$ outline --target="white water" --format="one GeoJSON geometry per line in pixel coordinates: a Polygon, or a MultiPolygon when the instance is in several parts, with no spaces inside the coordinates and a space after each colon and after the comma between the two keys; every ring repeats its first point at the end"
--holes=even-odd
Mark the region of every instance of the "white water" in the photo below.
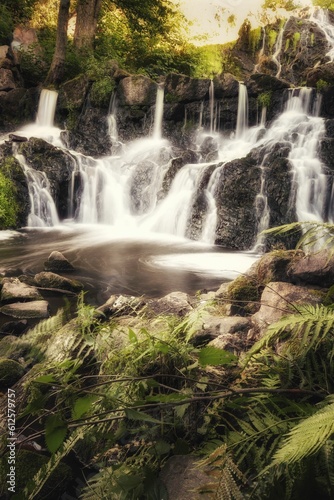
{"type": "Polygon", "coordinates": [[[284,33],[287,22],[285,22],[283,26],[281,28],[278,35],[275,46],[274,51],[274,55],[273,53],[272,60],[274,61],[277,66],[277,70],[276,77],[279,79],[282,68],[282,66],[280,62],[280,56],[282,48],[283,38],[284,33]]]}
{"type": "Polygon", "coordinates": [[[260,50],[258,54],[257,61],[258,61],[256,65],[254,67],[254,73],[260,72],[259,71],[261,63],[261,60],[264,54],[265,48],[266,36],[266,32],[264,27],[261,28],[262,32],[262,45],[260,50]]]}
{"type": "Polygon", "coordinates": [[[334,27],[329,20],[328,11],[321,9],[317,7],[313,7],[311,10],[310,21],[312,21],[322,30],[325,35],[330,48],[326,55],[328,56],[330,60],[329,62],[334,62],[334,27]]]}
{"type": "Polygon", "coordinates": [[[52,127],[53,125],[57,101],[58,97],[58,93],[54,91],[43,89],[41,92],[38,109],[36,120],[36,124],[43,127],[52,127]]]}
{"type": "Polygon", "coordinates": [[[214,83],[212,79],[210,82],[209,92],[209,96],[210,114],[210,133],[212,133],[215,131],[214,122],[214,104],[215,106],[214,97],[214,83]]]}
{"type": "Polygon", "coordinates": [[[236,138],[239,139],[243,138],[247,130],[248,126],[248,96],[247,89],[244,83],[240,82],[239,85],[238,108],[237,116],[236,133],[236,138]]]}
{"type": "Polygon", "coordinates": [[[159,85],[158,84],[157,92],[155,110],[154,120],[153,133],[153,138],[159,141],[162,137],[162,125],[163,117],[164,95],[164,90],[163,86],[159,85]]]}

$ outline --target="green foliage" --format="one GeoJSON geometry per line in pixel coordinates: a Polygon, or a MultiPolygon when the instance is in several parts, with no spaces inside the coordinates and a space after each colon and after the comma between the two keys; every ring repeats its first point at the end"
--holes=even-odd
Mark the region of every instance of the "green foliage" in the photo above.
{"type": "Polygon", "coordinates": [[[316,83],[316,88],[318,92],[321,92],[327,90],[330,85],[330,83],[325,80],[321,79],[318,79],[316,83]]]}
{"type": "Polygon", "coordinates": [[[262,108],[269,108],[271,103],[272,95],[272,91],[268,91],[260,94],[257,98],[257,100],[259,104],[262,108]]]}
{"type": "Polygon", "coordinates": [[[17,223],[18,205],[16,198],[16,190],[15,186],[13,182],[8,176],[4,174],[2,169],[0,172],[0,228],[3,229],[15,228],[17,223]]]}
{"type": "Polygon", "coordinates": [[[334,2],[331,1],[333,0],[312,0],[312,2],[315,6],[319,6],[319,7],[333,11],[334,11],[334,2]]]}
{"type": "Polygon", "coordinates": [[[278,32],[276,30],[270,29],[268,33],[267,32],[268,41],[268,45],[270,50],[272,50],[276,42],[278,36],[278,32]]]}
{"type": "Polygon", "coordinates": [[[0,5],[0,44],[8,44],[11,40],[11,36],[13,28],[13,21],[12,16],[6,5],[1,4],[3,5],[0,5]]]}
{"type": "Polygon", "coordinates": [[[262,29],[263,28],[259,27],[255,29],[254,29],[249,32],[249,44],[252,54],[254,55],[259,48],[260,43],[262,36],[262,29]]]}
{"type": "Polygon", "coordinates": [[[297,46],[299,43],[301,36],[302,35],[298,32],[295,32],[293,36],[293,48],[295,52],[297,48],[297,46]]]}
{"type": "Polygon", "coordinates": [[[34,86],[43,81],[47,74],[48,67],[45,60],[43,56],[39,51],[39,48],[37,44],[32,44],[27,48],[19,51],[20,57],[20,67],[21,73],[25,81],[26,85],[30,86],[34,86]]]}

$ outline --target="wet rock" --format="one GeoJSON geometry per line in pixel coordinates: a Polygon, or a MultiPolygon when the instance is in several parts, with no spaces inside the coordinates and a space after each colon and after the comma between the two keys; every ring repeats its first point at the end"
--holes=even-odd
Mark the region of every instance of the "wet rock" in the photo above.
{"type": "Polygon", "coordinates": [[[289,269],[292,263],[302,258],[304,254],[302,251],[290,250],[287,251],[283,250],[276,250],[262,256],[260,260],[253,265],[250,272],[256,276],[260,285],[275,281],[290,282],[290,271],[289,269]]]}
{"type": "Polygon", "coordinates": [[[256,197],[260,190],[261,182],[261,171],[252,157],[249,154],[247,157],[235,160],[228,163],[222,167],[217,175],[216,189],[214,195],[217,206],[218,221],[216,231],[216,238],[215,243],[223,246],[227,248],[243,250],[251,248],[254,243],[257,229],[257,223],[255,207],[256,197]]]}
{"type": "Polygon", "coordinates": [[[200,101],[208,97],[210,83],[210,79],[198,79],[179,74],[169,73],[165,79],[165,101],[168,102],[184,102],[183,103],[195,101],[200,101]]]}
{"type": "Polygon", "coordinates": [[[156,164],[149,160],[145,160],[137,165],[131,181],[130,195],[131,201],[131,210],[133,214],[141,215],[147,212],[154,202],[155,200],[155,192],[153,188],[154,184],[154,179],[159,173],[156,164]]]}
{"type": "Polygon", "coordinates": [[[198,460],[196,457],[189,455],[175,455],[167,460],[160,474],[160,478],[166,487],[168,494],[168,498],[175,500],[199,500],[203,499],[203,494],[199,493],[198,490],[202,485],[202,487],[210,482],[210,476],[206,474],[204,470],[196,467],[198,460]]]}
{"type": "Polygon", "coordinates": [[[151,106],[155,104],[156,98],[157,89],[157,85],[154,81],[147,77],[142,75],[134,75],[129,77],[122,79],[119,84],[117,91],[118,98],[121,105],[132,106],[151,106]]]}
{"type": "Polygon", "coordinates": [[[221,75],[217,76],[213,79],[214,85],[214,94],[216,99],[235,97],[238,97],[239,87],[239,82],[232,74],[223,72],[221,75]]]}
{"type": "Polygon", "coordinates": [[[36,287],[30,286],[22,282],[16,278],[6,278],[3,280],[3,284],[1,292],[1,302],[6,303],[21,301],[38,301],[43,299],[36,287]]]}
{"type": "Polygon", "coordinates": [[[37,300],[39,301],[25,302],[18,302],[6,305],[0,308],[0,312],[5,315],[17,318],[25,318],[29,319],[36,318],[45,318],[49,317],[49,305],[47,301],[43,300],[37,300]]]}
{"type": "Polygon", "coordinates": [[[26,142],[28,140],[27,137],[21,136],[14,134],[9,134],[9,139],[13,142],[26,142]]]}
{"type": "Polygon", "coordinates": [[[37,286],[44,288],[58,289],[63,291],[67,291],[71,292],[76,293],[80,292],[84,287],[82,283],[76,280],[66,278],[52,272],[42,272],[35,275],[34,279],[37,286]]]}
{"type": "Polygon", "coordinates": [[[23,272],[21,268],[12,268],[10,267],[5,269],[4,274],[5,277],[18,277],[23,272]]]}
{"type": "Polygon", "coordinates": [[[25,371],[23,367],[17,362],[11,359],[0,359],[0,386],[3,390],[11,387],[24,375],[25,371]]]}
{"type": "Polygon", "coordinates": [[[182,292],[173,292],[165,296],[160,299],[152,299],[148,304],[150,309],[156,314],[174,314],[179,316],[183,316],[192,310],[189,300],[188,295],[182,292]]]}
{"type": "Polygon", "coordinates": [[[322,251],[314,254],[307,255],[291,263],[289,270],[289,278],[293,283],[315,285],[323,287],[329,287],[334,285],[334,257],[329,254],[327,250],[322,251]]]}
{"type": "Polygon", "coordinates": [[[316,291],[284,282],[270,282],[265,288],[261,297],[261,308],[252,317],[252,321],[263,331],[268,326],[276,322],[283,316],[294,313],[295,311],[292,306],[294,304],[313,304],[313,305],[321,303],[322,298],[320,294],[316,291]]]}
{"type": "Polygon", "coordinates": [[[27,320],[23,320],[21,321],[12,321],[4,323],[0,328],[0,332],[1,334],[10,335],[20,335],[27,329],[28,325],[27,320]]]}
{"type": "Polygon", "coordinates": [[[79,75],[79,76],[68,81],[60,85],[59,94],[57,104],[58,110],[63,111],[70,110],[77,110],[81,109],[87,96],[90,85],[89,78],[85,75],[79,75]]]}
{"type": "Polygon", "coordinates": [[[73,266],[62,253],[57,251],[53,251],[48,258],[48,259],[44,264],[45,271],[56,272],[69,272],[74,271],[74,267],[73,266]]]}
{"type": "Polygon", "coordinates": [[[17,88],[17,86],[12,72],[10,69],[0,68],[0,91],[7,91],[12,90],[17,88]]]}
{"type": "Polygon", "coordinates": [[[3,45],[1,46],[0,47],[0,60],[6,58],[9,50],[9,46],[7,45],[3,45]]]}
{"type": "Polygon", "coordinates": [[[158,200],[163,199],[168,193],[172,183],[180,169],[187,164],[193,163],[197,163],[198,157],[195,152],[190,150],[186,150],[179,156],[170,160],[167,170],[164,176],[161,189],[158,194],[158,200]]]}
{"type": "Polygon", "coordinates": [[[68,215],[68,194],[72,173],[75,168],[75,161],[70,154],[59,148],[55,147],[42,139],[36,138],[32,138],[27,142],[20,144],[19,151],[25,158],[29,166],[38,171],[45,172],[49,180],[51,193],[57,207],[60,218],[66,218],[68,215]]]}

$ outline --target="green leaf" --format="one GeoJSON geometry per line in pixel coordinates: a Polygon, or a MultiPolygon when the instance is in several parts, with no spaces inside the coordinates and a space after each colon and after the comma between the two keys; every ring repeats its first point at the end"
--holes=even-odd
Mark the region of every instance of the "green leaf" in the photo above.
{"type": "Polygon", "coordinates": [[[199,361],[200,365],[204,367],[208,365],[216,366],[219,365],[225,365],[230,364],[236,361],[237,357],[229,352],[212,346],[208,346],[204,348],[199,352],[199,361]]]}
{"type": "Polygon", "coordinates": [[[129,329],[129,339],[130,343],[134,344],[138,343],[138,338],[135,332],[130,328],[129,329]]]}
{"type": "Polygon", "coordinates": [[[57,415],[51,415],[46,421],[45,436],[46,444],[48,448],[51,453],[55,453],[64,441],[67,433],[67,424],[62,420],[61,416],[56,414],[57,415]]]}
{"type": "Polygon", "coordinates": [[[48,384],[57,382],[54,376],[55,375],[50,374],[49,375],[45,375],[38,377],[32,381],[35,383],[43,383],[48,384]]]}
{"type": "Polygon", "coordinates": [[[158,420],[152,417],[148,414],[143,412],[139,412],[132,409],[126,409],[125,412],[128,419],[133,420],[144,421],[154,423],[161,424],[160,420],[158,420]]]}
{"type": "Polygon", "coordinates": [[[167,354],[169,353],[171,348],[170,347],[168,344],[161,342],[157,342],[155,345],[155,347],[156,351],[161,352],[163,354],[167,354]]]}
{"type": "Polygon", "coordinates": [[[75,419],[80,419],[92,406],[99,398],[99,396],[93,395],[86,395],[76,400],[72,410],[72,418],[75,419]]]}

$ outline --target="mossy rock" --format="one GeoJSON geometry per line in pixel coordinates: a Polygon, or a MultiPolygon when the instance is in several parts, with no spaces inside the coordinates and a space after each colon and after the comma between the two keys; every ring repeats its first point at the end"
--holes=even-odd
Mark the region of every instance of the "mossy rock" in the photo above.
{"type": "Polygon", "coordinates": [[[246,276],[240,276],[233,281],[232,281],[228,287],[227,292],[227,299],[232,302],[232,314],[237,314],[244,315],[251,314],[255,313],[258,308],[258,303],[260,298],[260,294],[259,287],[257,280],[252,277],[246,276]]]}
{"type": "MultiPolygon", "coordinates": [[[[15,477],[15,493],[22,493],[25,487],[32,481],[34,476],[41,467],[49,462],[49,457],[40,454],[24,450],[16,450],[15,477]]],[[[61,495],[65,492],[68,485],[72,480],[72,472],[70,467],[64,463],[60,463],[56,469],[51,474],[49,478],[38,494],[34,496],[35,500],[48,498],[52,499],[61,498],[61,495]]],[[[13,494],[7,488],[7,474],[9,473],[8,454],[0,459],[0,497],[4,499],[11,498],[13,494]]]]}
{"type": "Polygon", "coordinates": [[[24,375],[25,371],[21,364],[11,359],[4,358],[0,360],[0,387],[5,389],[13,385],[24,375]]]}

